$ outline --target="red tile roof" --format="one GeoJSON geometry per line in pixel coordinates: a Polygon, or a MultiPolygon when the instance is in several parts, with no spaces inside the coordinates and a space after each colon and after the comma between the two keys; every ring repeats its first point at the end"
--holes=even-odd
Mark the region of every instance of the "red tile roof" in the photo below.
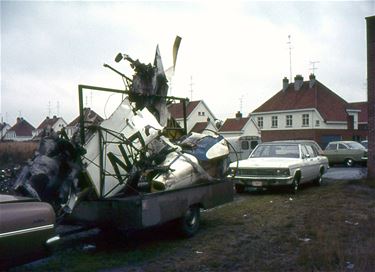
{"type": "MultiPolygon", "coordinates": [[[[178,103],[175,103],[171,104],[168,106],[168,110],[173,118],[178,119],[184,118],[183,117],[183,106],[182,102],[178,103]]],[[[190,101],[187,106],[186,108],[186,112],[187,118],[191,113],[201,101],[199,100],[197,101],[190,101]]]]}
{"type": "MultiPolygon", "coordinates": [[[[94,124],[97,124],[103,121],[104,119],[94,111],[89,108],[84,108],[84,121],[86,122],[90,122],[94,124]]],[[[72,127],[76,126],[79,122],[79,116],[72,121],[72,122],[67,125],[71,127],[72,127]]]]}
{"type": "Polygon", "coordinates": [[[348,107],[348,102],[347,102],[325,86],[317,80],[311,89],[309,86],[309,81],[304,81],[300,90],[296,91],[293,83],[290,83],[285,91],[281,90],[254,111],[252,113],[262,112],[277,111],[292,110],[310,108],[316,108],[319,112],[325,121],[347,121],[347,114],[346,110],[348,107]]]}
{"type": "Polygon", "coordinates": [[[40,130],[38,129],[43,129],[48,127],[52,127],[58,120],[59,118],[55,116],[52,117],[54,118],[46,117],[46,118],[38,127],[37,129],[40,130]]]}
{"type": "Polygon", "coordinates": [[[197,122],[194,126],[190,131],[191,132],[202,133],[207,127],[209,123],[207,122],[197,122]]]}
{"type": "Polygon", "coordinates": [[[11,127],[8,131],[14,131],[17,137],[18,136],[33,136],[32,133],[35,129],[33,126],[24,119],[22,118],[17,118],[17,121],[15,125],[11,127]]]}
{"type": "Polygon", "coordinates": [[[245,118],[230,118],[226,119],[224,123],[219,130],[219,132],[239,131],[241,131],[249,120],[251,118],[247,117],[245,118]]]}
{"type": "Polygon", "coordinates": [[[348,109],[356,109],[361,110],[358,114],[358,121],[362,123],[368,123],[368,104],[365,100],[364,102],[357,102],[349,103],[348,109]]]}

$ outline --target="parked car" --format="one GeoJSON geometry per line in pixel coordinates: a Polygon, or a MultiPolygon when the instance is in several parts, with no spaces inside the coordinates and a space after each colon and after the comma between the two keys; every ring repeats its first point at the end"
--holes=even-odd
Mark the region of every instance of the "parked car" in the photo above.
{"type": "Polygon", "coordinates": [[[365,141],[361,141],[361,143],[367,150],[368,148],[368,140],[363,140],[365,141]]]}
{"type": "Polygon", "coordinates": [[[248,159],[230,163],[231,176],[234,178],[235,188],[238,193],[242,192],[248,187],[258,189],[262,189],[278,186],[285,186],[289,187],[292,193],[296,193],[301,183],[309,182],[313,181],[318,187],[322,182],[322,176],[328,168],[328,161],[326,157],[320,156],[314,148],[310,144],[287,141],[280,141],[276,142],[270,142],[259,144],[252,152],[248,159]]]}
{"type": "Polygon", "coordinates": [[[353,141],[334,141],[329,143],[325,149],[324,154],[328,159],[330,164],[344,163],[347,167],[351,167],[355,165],[355,163],[367,163],[367,150],[364,146],[357,142],[353,141]]]}
{"type": "Polygon", "coordinates": [[[52,207],[48,203],[40,202],[35,199],[9,195],[0,194],[0,272],[11,267],[35,260],[44,257],[48,254],[48,245],[56,241],[55,230],[55,214],[52,207]]]}

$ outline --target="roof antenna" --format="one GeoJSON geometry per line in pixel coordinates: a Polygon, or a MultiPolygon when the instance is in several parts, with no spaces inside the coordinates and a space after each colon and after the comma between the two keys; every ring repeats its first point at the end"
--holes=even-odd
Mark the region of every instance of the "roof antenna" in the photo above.
{"type": "Polygon", "coordinates": [[[51,101],[48,101],[48,117],[52,116],[51,115],[51,101]]]}
{"type": "Polygon", "coordinates": [[[290,69],[290,82],[292,82],[292,52],[291,39],[291,35],[288,35],[288,40],[287,44],[289,45],[289,53],[290,69]]]}
{"type": "Polygon", "coordinates": [[[320,61],[310,61],[310,65],[313,67],[309,68],[309,70],[312,70],[312,74],[315,75],[315,70],[319,69],[315,67],[316,62],[317,63],[320,63],[320,61]]]}
{"type": "Polygon", "coordinates": [[[194,86],[193,80],[191,75],[190,80],[190,85],[189,83],[190,87],[190,93],[191,99],[189,100],[193,101],[193,84],[194,86]]]}
{"type": "Polygon", "coordinates": [[[244,95],[241,95],[239,99],[240,103],[240,112],[242,112],[242,108],[243,104],[244,95]]]}

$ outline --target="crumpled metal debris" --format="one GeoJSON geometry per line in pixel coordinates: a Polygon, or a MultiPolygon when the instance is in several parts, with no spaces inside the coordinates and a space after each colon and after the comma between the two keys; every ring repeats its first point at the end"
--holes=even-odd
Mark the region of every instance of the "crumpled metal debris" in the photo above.
{"type": "Polygon", "coordinates": [[[62,134],[57,134],[51,131],[43,135],[37,152],[28,165],[24,167],[16,182],[14,187],[17,192],[52,204],[58,216],[71,213],[75,206],[82,198],[87,197],[97,199],[175,189],[224,177],[227,170],[229,150],[227,143],[222,136],[211,136],[194,133],[185,137],[182,141],[173,143],[163,135],[164,129],[168,117],[165,97],[168,90],[168,86],[161,61],[159,49],[157,48],[154,64],[145,65],[124,55],[135,71],[130,87],[129,96],[124,99],[110,117],[99,124],[90,126],[90,135],[85,139],[85,143],[81,146],[76,135],[69,139],[62,134]]]}

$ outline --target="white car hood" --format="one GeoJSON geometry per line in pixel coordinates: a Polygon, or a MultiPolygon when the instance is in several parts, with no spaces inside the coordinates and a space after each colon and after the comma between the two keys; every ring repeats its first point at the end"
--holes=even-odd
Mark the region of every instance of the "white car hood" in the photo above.
{"type": "MultiPolygon", "coordinates": [[[[249,158],[247,159],[238,161],[238,168],[288,168],[296,164],[297,164],[301,163],[301,159],[297,158],[249,158]]],[[[237,167],[237,162],[230,163],[230,167],[235,168],[237,167]]]]}

